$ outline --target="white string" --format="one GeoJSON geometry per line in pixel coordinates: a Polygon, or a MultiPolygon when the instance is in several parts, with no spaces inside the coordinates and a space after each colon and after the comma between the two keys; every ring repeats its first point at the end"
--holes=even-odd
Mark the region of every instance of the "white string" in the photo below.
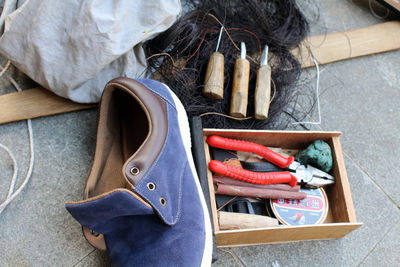
{"type": "Polygon", "coordinates": [[[12,161],[13,170],[13,174],[10,185],[8,193],[6,199],[8,199],[11,195],[13,193],[16,180],[18,171],[18,167],[17,162],[13,153],[9,150],[10,149],[2,144],[0,144],[0,147],[5,150],[8,154],[12,161]]]}
{"type": "MultiPolygon", "coordinates": [[[[12,159],[13,173],[6,199],[0,205],[0,215],[8,204],[16,198],[28,183],[32,175],[33,168],[34,164],[34,150],[33,135],[31,119],[28,119],[27,121],[29,140],[30,152],[30,156],[29,167],[25,178],[23,182],[15,192],[14,190],[18,174],[18,167],[17,162],[14,156],[10,150],[4,145],[0,143],[0,147],[6,151],[11,159],[12,159]]],[[[8,77],[10,81],[15,87],[17,91],[21,91],[21,90],[17,83],[12,78],[8,77]]],[[[3,75],[10,65],[10,61],[8,61],[5,67],[0,66],[3,69],[0,73],[0,77],[3,75]]]]}
{"type": "Polygon", "coordinates": [[[317,125],[321,124],[321,114],[320,109],[319,92],[319,88],[320,72],[318,63],[314,57],[313,56],[313,61],[315,65],[317,73],[316,76],[316,98],[318,114],[318,118],[319,118],[318,122],[308,121],[310,122],[305,121],[299,122],[294,122],[291,124],[312,124],[317,125]]]}

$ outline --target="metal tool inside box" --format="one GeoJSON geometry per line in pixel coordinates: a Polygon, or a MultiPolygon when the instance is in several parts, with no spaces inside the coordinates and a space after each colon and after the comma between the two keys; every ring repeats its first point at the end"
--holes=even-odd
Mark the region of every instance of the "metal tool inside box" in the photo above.
{"type": "Polygon", "coordinates": [[[219,227],[219,220],[220,213],[218,210],[216,201],[215,190],[213,183],[213,174],[208,168],[207,173],[208,187],[210,195],[210,199],[212,218],[214,225],[216,243],[218,247],[232,246],[239,246],[286,242],[306,240],[330,239],[343,237],[363,224],[357,221],[352,200],[351,193],[343,158],[341,147],[339,140],[340,132],[320,132],[278,131],[234,130],[204,129],[203,132],[205,158],[207,166],[213,158],[210,152],[210,148],[206,141],[209,136],[216,135],[223,137],[253,142],[268,147],[277,147],[285,149],[304,149],[316,140],[322,140],[328,143],[332,150],[333,164],[330,174],[335,178],[335,183],[328,186],[325,189],[329,204],[329,209],[324,223],[320,224],[290,225],[276,225],[267,227],[259,228],[252,227],[229,230],[224,230],[219,227]]]}

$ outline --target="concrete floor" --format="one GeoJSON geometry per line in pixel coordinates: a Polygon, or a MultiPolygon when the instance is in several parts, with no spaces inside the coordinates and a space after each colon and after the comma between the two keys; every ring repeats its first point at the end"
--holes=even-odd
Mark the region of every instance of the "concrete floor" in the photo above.
{"type": "MultiPolygon", "coordinates": [[[[315,241],[245,247],[231,249],[245,266],[397,266],[400,261],[400,187],[398,182],[400,151],[400,104],[400,50],[382,54],[359,58],[321,66],[320,92],[322,123],[317,129],[342,131],[341,141],[358,221],[365,223],[362,227],[341,239],[325,241],[315,241]]],[[[64,202],[81,199],[83,188],[93,159],[97,117],[96,110],[88,110],[36,119],[32,121],[33,125],[35,156],[35,166],[31,181],[20,195],[0,216],[0,266],[109,266],[107,255],[93,249],[82,237],[80,227],[64,208],[64,202]]],[[[317,1],[320,17],[312,26],[312,35],[352,29],[382,22],[371,15],[370,11],[350,1],[317,1]]],[[[0,143],[6,145],[15,153],[20,169],[20,181],[27,170],[29,155],[26,121],[0,125],[0,143]]],[[[8,189],[9,179],[12,175],[11,162],[4,152],[0,150],[0,199],[4,198],[8,189]]],[[[229,253],[220,252],[219,259],[213,266],[235,266],[235,261],[229,253]]],[[[12,92],[12,86],[3,78],[0,88],[0,94],[12,92]]],[[[9,73],[20,80],[25,88],[33,87],[31,82],[22,82],[25,78],[12,69],[9,73]]],[[[310,14],[314,11],[304,2],[304,11],[310,14]]],[[[315,69],[305,70],[305,75],[315,75],[315,69]]]]}

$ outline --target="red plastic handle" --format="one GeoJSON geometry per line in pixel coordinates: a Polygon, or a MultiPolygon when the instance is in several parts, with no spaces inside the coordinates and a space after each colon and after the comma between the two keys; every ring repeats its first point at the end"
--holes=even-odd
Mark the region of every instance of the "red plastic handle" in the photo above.
{"type": "Polygon", "coordinates": [[[209,169],[217,174],[229,177],[251,183],[258,184],[268,184],[289,183],[293,188],[297,183],[297,178],[288,171],[263,173],[259,172],[254,172],[250,171],[240,168],[234,166],[228,165],[216,160],[211,160],[209,163],[209,169]]]}
{"type": "Polygon", "coordinates": [[[256,154],[262,157],[268,161],[282,168],[286,168],[294,161],[294,157],[287,158],[275,152],[264,146],[252,142],[226,138],[216,135],[212,135],[207,138],[207,143],[212,146],[223,149],[248,152],[256,154]]]}

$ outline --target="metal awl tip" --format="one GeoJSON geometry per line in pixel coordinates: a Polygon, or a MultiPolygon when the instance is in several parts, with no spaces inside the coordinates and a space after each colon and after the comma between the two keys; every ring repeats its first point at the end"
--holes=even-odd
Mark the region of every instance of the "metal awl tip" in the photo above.
{"type": "Polygon", "coordinates": [[[260,64],[260,66],[264,66],[267,65],[268,61],[268,45],[265,45],[264,49],[261,55],[260,64]]]}
{"type": "Polygon", "coordinates": [[[246,47],[244,42],[241,42],[241,54],[240,58],[242,59],[246,59],[246,47]]]}
{"type": "Polygon", "coordinates": [[[219,47],[221,39],[222,33],[224,28],[222,25],[221,27],[218,39],[216,48],[216,52],[218,52],[219,47]]]}

